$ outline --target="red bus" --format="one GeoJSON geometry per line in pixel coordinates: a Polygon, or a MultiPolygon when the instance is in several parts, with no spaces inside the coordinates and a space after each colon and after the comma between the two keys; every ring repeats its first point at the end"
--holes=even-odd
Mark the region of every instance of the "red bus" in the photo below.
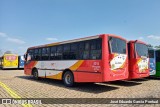
{"type": "Polygon", "coordinates": [[[132,40],[128,42],[128,46],[129,62],[129,78],[127,79],[134,79],[138,78],[147,77],[149,76],[149,62],[148,49],[147,44],[141,41],[136,40],[132,40]]]}
{"type": "Polygon", "coordinates": [[[127,52],[128,54],[127,45],[127,40],[119,36],[117,36],[110,34],[103,34],[99,35],[83,38],[54,43],[38,46],[28,48],[25,56],[25,60],[24,73],[27,75],[33,75],[34,78],[37,79],[40,77],[43,78],[48,78],[62,80],[66,86],[72,86],[76,82],[104,82],[111,81],[120,80],[128,78],[128,57],[127,52]]]}

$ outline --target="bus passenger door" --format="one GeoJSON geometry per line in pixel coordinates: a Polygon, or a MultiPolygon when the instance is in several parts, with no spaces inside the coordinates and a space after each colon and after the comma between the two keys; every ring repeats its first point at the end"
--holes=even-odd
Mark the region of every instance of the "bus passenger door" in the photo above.
{"type": "Polygon", "coordinates": [[[32,74],[32,68],[31,64],[32,66],[31,61],[31,56],[28,52],[28,54],[24,55],[25,59],[24,66],[24,70],[25,74],[30,75],[32,74]]]}
{"type": "Polygon", "coordinates": [[[45,78],[46,76],[46,69],[44,63],[45,65],[44,61],[39,61],[39,63],[38,70],[39,68],[38,73],[39,77],[45,78]]]}

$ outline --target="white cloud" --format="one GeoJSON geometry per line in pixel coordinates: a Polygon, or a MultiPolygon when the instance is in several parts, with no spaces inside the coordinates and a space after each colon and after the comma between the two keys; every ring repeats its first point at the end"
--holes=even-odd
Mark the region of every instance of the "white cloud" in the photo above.
{"type": "Polygon", "coordinates": [[[46,38],[46,40],[51,41],[55,41],[59,39],[55,38],[46,38]]]}
{"type": "Polygon", "coordinates": [[[8,37],[7,40],[7,41],[18,44],[22,44],[27,43],[22,40],[16,38],[12,38],[8,37]]]}
{"type": "Polygon", "coordinates": [[[160,36],[150,35],[148,36],[147,37],[147,38],[155,40],[160,40],[160,36]]]}
{"type": "Polygon", "coordinates": [[[2,32],[0,32],[0,37],[7,37],[7,34],[2,32]]]}
{"type": "Polygon", "coordinates": [[[138,40],[143,40],[144,38],[143,37],[139,37],[138,40]]]}
{"type": "Polygon", "coordinates": [[[4,37],[7,41],[18,44],[23,44],[26,43],[22,40],[16,38],[12,38],[5,33],[1,32],[0,33],[0,37],[4,37]]]}

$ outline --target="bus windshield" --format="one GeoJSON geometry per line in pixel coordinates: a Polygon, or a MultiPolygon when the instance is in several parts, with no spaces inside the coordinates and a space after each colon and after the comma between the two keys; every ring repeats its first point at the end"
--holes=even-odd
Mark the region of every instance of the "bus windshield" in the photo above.
{"type": "Polygon", "coordinates": [[[149,58],[154,58],[154,50],[150,50],[148,51],[149,55],[149,58]]]}
{"type": "Polygon", "coordinates": [[[158,49],[156,52],[156,61],[159,62],[160,62],[160,51],[158,49]]]}
{"type": "Polygon", "coordinates": [[[113,37],[109,37],[109,44],[111,53],[117,53],[122,54],[126,54],[126,41],[118,38],[113,37]]]}
{"type": "Polygon", "coordinates": [[[136,43],[135,45],[136,51],[139,56],[143,56],[147,57],[148,55],[148,49],[147,45],[139,43],[136,43]]]}

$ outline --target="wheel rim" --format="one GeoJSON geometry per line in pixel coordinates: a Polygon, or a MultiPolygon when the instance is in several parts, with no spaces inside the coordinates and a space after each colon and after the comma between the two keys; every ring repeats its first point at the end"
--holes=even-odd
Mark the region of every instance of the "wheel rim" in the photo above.
{"type": "Polygon", "coordinates": [[[67,84],[71,84],[72,82],[71,76],[68,74],[65,76],[65,81],[67,84]]]}

